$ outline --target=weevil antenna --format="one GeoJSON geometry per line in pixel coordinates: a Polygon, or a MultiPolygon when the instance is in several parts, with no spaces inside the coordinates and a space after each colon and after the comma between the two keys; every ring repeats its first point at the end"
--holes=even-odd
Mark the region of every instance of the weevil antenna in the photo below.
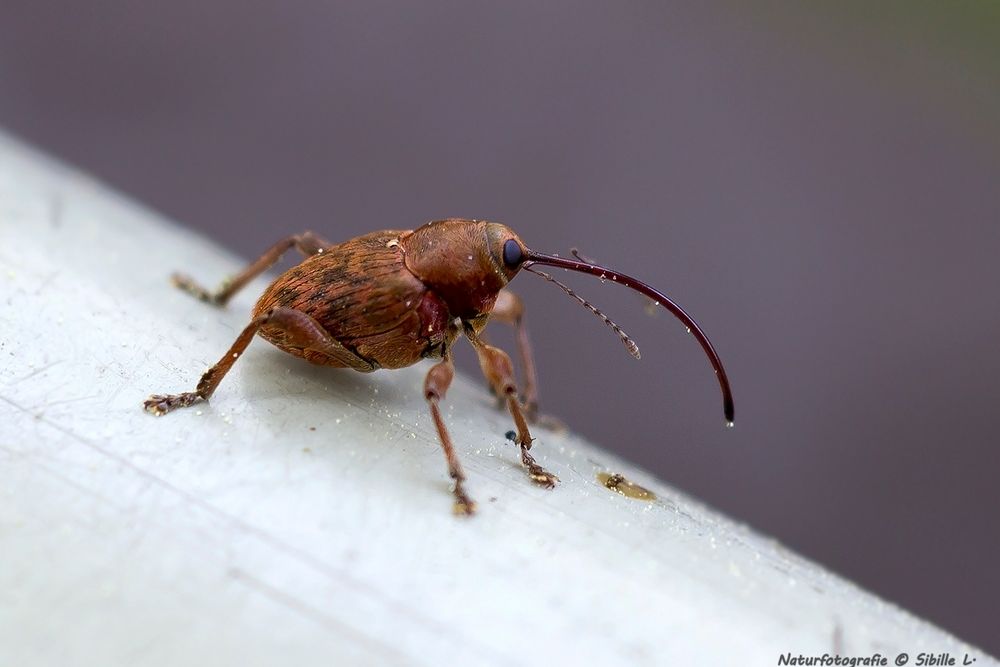
{"type": "Polygon", "coordinates": [[[527,264],[521,267],[530,272],[540,276],[558,286],[566,293],[603,320],[620,338],[626,349],[634,358],[640,359],[640,352],[638,346],[634,341],[625,331],[598,308],[580,296],[568,286],[547,273],[536,269],[531,268],[527,264]]]}
{"type": "Polygon", "coordinates": [[[599,311],[568,288],[546,274],[530,267],[535,264],[545,265],[594,275],[604,280],[610,280],[643,294],[665,308],[681,321],[696,338],[711,362],[719,383],[723,397],[724,414],[728,425],[732,425],[734,421],[734,403],[728,378],[718,354],[707,336],[695,321],[678,305],[660,291],[635,278],[592,262],[583,261],[578,253],[574,253],[576,260],[527,250],[522,268],[542,276],[559,285],[572,296],[589,307],[600,316],[622,336],[623,342],[631,340],[612,322],[599,311]]]}

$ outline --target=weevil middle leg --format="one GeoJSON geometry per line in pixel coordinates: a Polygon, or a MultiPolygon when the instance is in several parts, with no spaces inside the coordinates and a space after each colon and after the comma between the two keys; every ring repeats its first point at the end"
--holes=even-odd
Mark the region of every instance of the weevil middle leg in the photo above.
{"type": "Polygon", "coordinates": [[[424,385],[424,394],[429,406],[448,464],[449,474],[455,482],[453,492],[455,499],[453,509],[455,514],[470,515],[474,513],[476,505],[466,494],[464,488],[465,475],[440,411],[439,403],[444,397],[454,377],[454,368],[450,353],[446,352],[443,359],[432,367],[427,374],[424,385]]]}
{"type": "Polygon", "coordinates": [[[512,363],[509,356],[503,351],[482,341],[472,326],[467,325],[464,332],[476,351],[482,371],[498,396],[505,397],[508,409],[515,423],[517,431],[515,442],[520,446],[522,463],[533,481],[547,488],[553,488],[558,478],[540,466],[529,452],[533,439],[530,434],[526,417],[518,399],[512,363]]]}
{"type": "Polygon", "coordinates": [[[288,237],[276,243],[240,273],[224,281],[215,291],[211,291],[202,286],[186,275],[178,273],[173,274],[171,278],[174,285],[202,301],[219,306],[224,306],[232,296],[252,280],[280,260],[284,253],[294,246],[306,257],[317,254],[330,247],[331,243],[307,230],[306,232],[288,237]]]}

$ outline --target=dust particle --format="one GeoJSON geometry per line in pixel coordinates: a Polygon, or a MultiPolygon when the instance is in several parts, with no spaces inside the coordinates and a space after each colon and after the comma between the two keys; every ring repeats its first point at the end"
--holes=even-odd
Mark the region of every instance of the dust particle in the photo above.
{"type": "Polygon", "coordinates": [[[651,491],[626,479],[622,474],[614,473],[601,472],[597,474],[597,480],[606,488],[627,497],[640,500],[651,501],[656,499],[655,494],[651,491]]]}

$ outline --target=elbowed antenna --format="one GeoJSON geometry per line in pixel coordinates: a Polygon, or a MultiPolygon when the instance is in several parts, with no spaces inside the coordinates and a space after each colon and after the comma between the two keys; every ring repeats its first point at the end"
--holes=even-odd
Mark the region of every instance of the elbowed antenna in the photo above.
{"type": "Polygon", "coordinates": [[[664,307],[679,319],[696,338],[709,358],[719,382],[723,397],[725,418],[730,427],[734,421],[734,404],[728,378],[721,361],[714,347],[706,335],[698,325],[683,309],[664,294],[647,284],[635,278],[592,262],[588,262],[539,253],[529,249],[525,254],[525,261],[521,268],[528,268],[533,264],[546,265],[591,274],[603,279],[609,279],[645,295],[664,307]]]}
{"type": "Polygon", "coordinates": [[[526,264],[521,267],[525,270],[540,276],[546,280],[555,284],[559,287],[568,295],[574,299],[597,316],[617,334],[630,355],[639,360],[641,356],[638,346],[625,331],[602,311],[579,295],[571,288],[547,273],[533,268],[526,264]]]}

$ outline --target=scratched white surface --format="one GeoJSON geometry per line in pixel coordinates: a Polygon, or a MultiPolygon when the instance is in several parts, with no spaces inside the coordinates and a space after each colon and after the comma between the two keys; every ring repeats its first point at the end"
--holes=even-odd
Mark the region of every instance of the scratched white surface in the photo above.
{"type": "Polygon", "coordinates": [[[226,311],[210,308],[169,287],[167,274],[181,268],[213,284],[243,262],[100,185],[0,135],[0,618],[0,665],[282,665],[777,664],[778,654],[969,652],[985,665],[990,658],[706,508],[602,450],[573,437],[537,430],[537,455],[563,482],[551,492],[530,485],[504,435],[511,426],[476,379],[456,378],[445,411],[481,513],[471,521],[453,518],[443,457],[420,393],[425,367],[369,375],[312,367],[256,340],[209,404],[154,418],[140,409],[147,394],[192,389],[201,371],[219,357],[244,325],[261,280],[239,295],[226,311]],[[628,499],[602,488],[594,475],[617,471],[657,492],[654,504],[628,499]]]}

